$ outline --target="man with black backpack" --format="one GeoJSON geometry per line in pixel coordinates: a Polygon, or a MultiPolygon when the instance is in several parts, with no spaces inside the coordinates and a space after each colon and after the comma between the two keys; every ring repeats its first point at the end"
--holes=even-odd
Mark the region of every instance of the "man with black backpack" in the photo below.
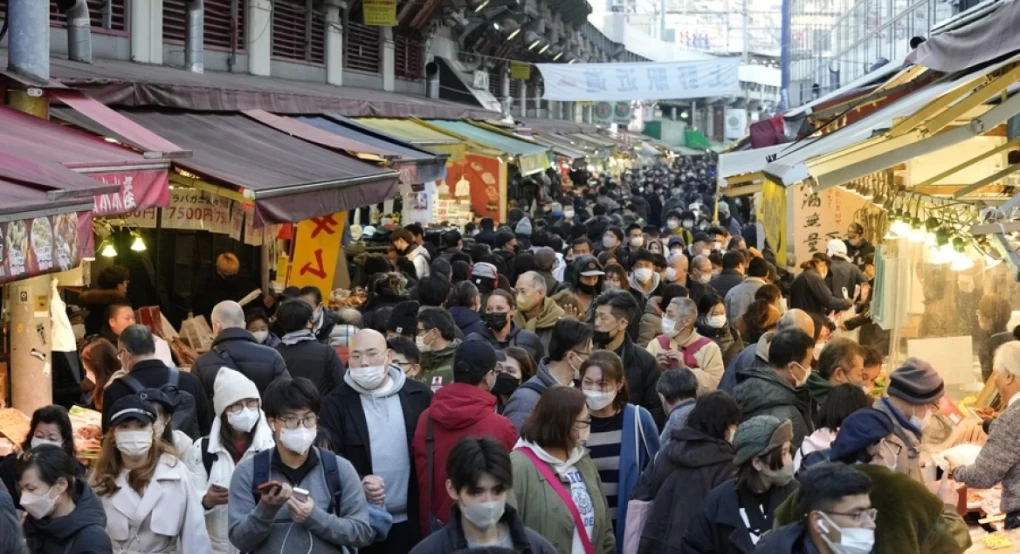
{"type": "Polygon", "coordinates": [[[103,394],[102,428],[105,434],[110,428],[110,408],[122,397],[137,394],[145,389],[158,389],[164,392],[176,406],[172,419],[174,428],[182,431],[195,440],[210,433],[211,419],[208,398],[199,379],[194,375],[168,366],[157,357],[154,338],[148,327],[141,325],[133,325],[126,328],[118,337],[118,356],[123,369],[128,375],[110,380],[103,394]]]}
{"type": "Polygon", "coordinates": [[[231,544],[242,552],[257,554],[288,552],[312,554],[326,554],[352,552],[371,543],[377,536],[370,523],[368,504],[358,474],[350,462],[328,451],[313,446],[317,435],[320,395],[310,380],[281,378],[269,386],[263,398],[263,408],[273,433],[276,446],[238,464],[231,478],[228,503],[229,537],[231,544]]]}
{"type": "Polygon", "coordinates": [[[214,307],[211,314],[212,329],[216,334],[211,350],[200,356],[193,365],[192,372],[199,377],[211,401],[216,378],[220,368],[225,367],[236,370],[255,383],[260,395],[264,393],[271,382],[280,377],[290,377],[284,359],[276,349],[258,343],[251,333],[247,331],[243,308],[235,301],[223,301],[214,307]]]}

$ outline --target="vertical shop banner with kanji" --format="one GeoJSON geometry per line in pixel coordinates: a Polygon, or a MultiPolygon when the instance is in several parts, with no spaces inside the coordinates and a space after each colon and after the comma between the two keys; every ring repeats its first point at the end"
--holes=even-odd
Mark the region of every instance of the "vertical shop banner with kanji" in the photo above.
{"type": "Polygon", "coordinates": [[[334,214],[301,221],[297,225],[294,254],[288,284],[295,287],[315,286],[326,296],[332,291],[336,274],[336,268],[342,241],[347,212],[339,212],[334,214]]]}
{"type": "Polygon", "coordinates": [[[767,178],[763,183],[761,200],[758,206],[757,218],[762,224],[768,244],[776,255],[776,261],[779,268],[787,267],[788,236],[787,231],[787,188],[767,178]]]}
{"type": "Polygon", "coordinates": [[[502,214],[504,210],[506,179],[505,165],[497,158],[473,154],[467,154],[463,162],[448,166],[447,182],[458,182],[462,176],[470,182],[470,203],[473,211],[477,217],[492,217],[497,223],[503,220],[502,214]]]}
{"type": "Polygon", "coordinates": [[[828,240],[844,237],[848,224],[854,220],[854,214],[870,203],[864,197],[839,187],[832,187],[820,192],[814,191],[809,185],[801,183],[793,186],[791,200],[793,204],[793,215],[791,219],[793,250],[797,266],[809,259],[815,252],[825,252],[828,240]]]}

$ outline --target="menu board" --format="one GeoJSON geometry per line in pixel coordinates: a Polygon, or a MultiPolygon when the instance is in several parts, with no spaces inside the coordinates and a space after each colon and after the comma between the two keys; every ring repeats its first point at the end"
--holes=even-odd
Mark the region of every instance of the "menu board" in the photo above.
{"type": "Polygon", "coordinates": [[[7,282],[42,274],[70,270],[80,263],[78,216],[76,212],[59,215],[12,221],[0,224],[0,258],[3,262],[0,266],[0,282],[7,282]]]}

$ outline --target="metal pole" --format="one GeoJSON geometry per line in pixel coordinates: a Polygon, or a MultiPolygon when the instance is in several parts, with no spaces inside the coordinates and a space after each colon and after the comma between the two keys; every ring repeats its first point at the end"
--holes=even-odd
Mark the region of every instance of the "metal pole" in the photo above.
{"type": "Polygon", "coordinates": [[[187,23],[185,53],[185,66],[188,71],[194,73],[204,73],[204,0],[189,0],[186,7],[187,23]]]}
{"type": "Polygon", "coordinates": [[[742,60],[745,64],[749,63],[749,21],[748,0],[742,0],[742,60]]]}
{"type": "Polygon", "coordinates": [[[49,31],[50,3],[37,0],[10,0],[8,7],[9,29],[9,55],[8,70],[45,82],[49,81],[50,73],[49,48],[49,31]]]}

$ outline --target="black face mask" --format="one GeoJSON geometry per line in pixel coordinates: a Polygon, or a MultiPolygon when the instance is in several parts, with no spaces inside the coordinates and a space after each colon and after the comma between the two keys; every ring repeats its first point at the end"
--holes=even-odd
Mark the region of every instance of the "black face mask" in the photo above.
{"type": "Polygon", "coordinates": [[[517,378],[508,373],[498,373],[495,382],[490,392],[495,395],[511,395],[518,388],[520,384],[517,378]]]}
{"type": "Polygon", "coordinates": [[[496,312],[484,314],[482,317],[486,325],[493,330],[497,332],[501,331],[510,323],[506,313],[496,312]]]}
{"type": "Polygon", "coordinates": [[[594,330],[592,339],[594,343],[600,346],[606,346],[612,341],[613,337],[608,331],[604,331],[594,330]]]}
{"type": "Polygon", "coordinates": [[[586,284],[582,282],[579,282],[577,287],[579,291],[585,294],[593,296],[596,295],[599,287],[597,284],[595,285],[586,284]]]}

